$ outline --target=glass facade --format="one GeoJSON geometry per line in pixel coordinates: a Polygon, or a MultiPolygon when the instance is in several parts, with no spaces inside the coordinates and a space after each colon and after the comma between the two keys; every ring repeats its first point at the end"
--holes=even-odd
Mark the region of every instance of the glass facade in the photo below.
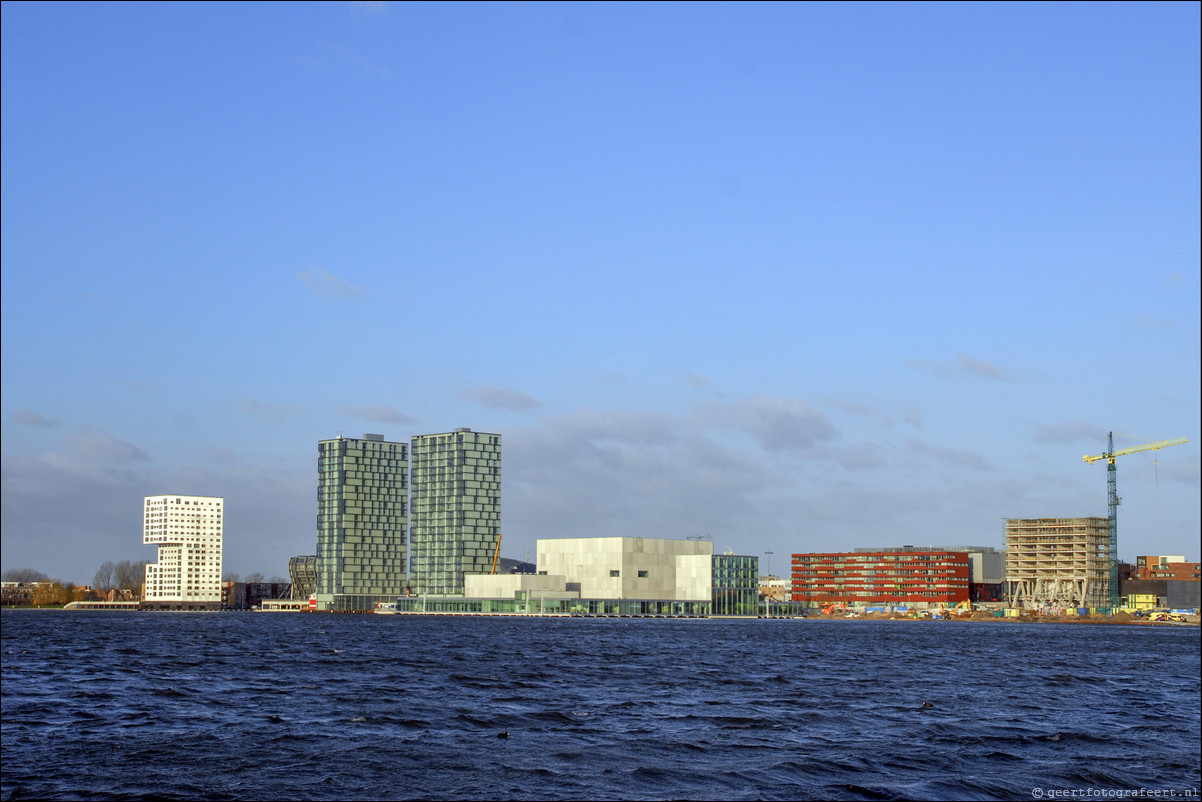
{"type": "Polygon", "coordinates": [[[724,554],[713,556],[712,586],[712,615],[753,616],[762,612],[759,602],[759,579],[758,556],[749,556],[724,554]]]}
{"type": "Polygon", "coordinates": [[[464,591],[464,574],[490,573],[500,536],[501,436],[458,429],[452,433],[413,436],[411,451],[412,502],[411,583],[415,593],[433,595],[461,595],[464,591]]]}
{"type": "Polygon", "coordinates": [[[516,614],[524,615],[595,616],[705,617],[710,615],[710,602],[651,601],[544,598],[533,598],[523,592],[512,599],[494,599],[442,597],[409,597],[395,599],[397,612],[416,613],[516,614]]]}
{"type": "Polygon", "coordinates": [[[289,559],[289,573],[292,585],[291,599],[306,599],[312,594],[316,593],[317,575],[317,559],[315,555],[307,555],[305,556],[295,556],[289,559]]]}
{"type": "Polygon", "coordinates": [[[377,599],[388,599],[406,593],[407,549],[407,500],[408,478],[407,445],[384,441],[381,435],[367,435],[364,439],[340,438],[318,442],[318,490],[316,588],[318,595],[356,597],[334,601],[335,609],[371,609],[377,599]],[[345,606],[351,602],[367,606],[345,606]]]}
{"type": "MultiPolygon", "coordinates": [[[[705,600],[614,598],[564,598],[560,596],[544,599],[540,590],[525,588],[510,592],[493,586],[490,591],[499,595],[463,597],[431,595],[420,595],[395,600],[395,611],[409,613],[508,614],[525,615],[655,617],[697,617],[730,616],[755,617],[769,613],[759,600],[759,558],[755,556],[701,554],[681,556],[686,560],[701,557],[706,586],[710,588],[712,598],[705,600]]],[[[580,593],[580,578],[573,574],[563,578],[554,578],[561,584],[558,593],[571,588],[580,593]]],[[[636,569],[632,573],[654,573],[651,569],[636,569]]],[[[477,592],[484,586],[476,583],[473,587],[477,592]]],[[[775,614],[785,614],[779,604],[775,614]]],[[[540,560],[546,555],[540,544],[540,560]]],[[[581,552],[595,555],[601,552],[581,552]]]]}

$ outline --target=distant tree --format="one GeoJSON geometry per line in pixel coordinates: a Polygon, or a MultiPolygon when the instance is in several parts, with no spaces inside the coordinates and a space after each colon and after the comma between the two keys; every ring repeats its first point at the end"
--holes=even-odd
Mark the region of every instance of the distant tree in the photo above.
{"type": "Polygon", "coordinates": [[[93,587],[98,591],[102,591],[106,592],[115,588],[116,566],[112,561],[105,561],[96,572],[93,581],[93,587]]]}
{"type": "Polygon", "coordinates": [[[236,573],[232,572],[226,572],[223,576],[223,582],[232,583],[236,583],[240,581],[240,575],[236,573]]]}
{"type": "Polygon", "coordinates": [[[140,598],[141,590],[145,575],[146,560],[133,562],[124,559],[114,565],[114,583],[117,588],[131,591],[135,598],[140,598]]]}
{"type": "Polygon", "coordinates": [[[145,581],[146,567],[150,561],[142,560],[135,563],[136,569],[137,583],[134,591],[140,600],[143,590],[145,581]]]}
{"type": "Polygon", "coordinates": [[[261,572],[253,572],[247,575],[243,581],[249,584],[252,583],[261,583],[265,581],[264,576],[261,572]]]}
{"type": "Polygon", "coordinates": [[[74,590],[74,584],[60,580],[37,580],[41,583],[34,589],[32,601],[35,606],[52,605],[63,605],[73,600],[74,590]]]}
{"type": "Polygon", "coordinates": [[[48,580],[49,576],[43,572],[28,568],[11,569],[3,573],[2,577],[3,581],[25,583],[29,583],[48,580]]]}
{"type": "Polygon", "coordinates": [[[269,583],[278,584],[285,584],[291,581],[282,577],[277,574],[272,576],[271,578],[267,580],[269,583]]]}
{"type": "Polygon", "coordinates": [[[40,606],[54,603],[52,597],[54,594],[51,585],[47,584],[44,580],[39,580],[39,584],[34,588],[31,601],[33,605],[40,606]]]}

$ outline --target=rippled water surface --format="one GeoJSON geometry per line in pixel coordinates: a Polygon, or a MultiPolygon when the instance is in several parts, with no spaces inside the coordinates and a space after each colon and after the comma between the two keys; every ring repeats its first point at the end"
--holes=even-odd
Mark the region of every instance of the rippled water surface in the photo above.
{"type": "Polygon", "coordinates": [[[305,614],[3,611],[2,627],[2,798],[381,799],[1024,799],[1062,789],[1161,790],[1197,799],[1200,782],[1200,640],[1198,627],[1043,625],[1009,623],[476,618],[305,614]]]}

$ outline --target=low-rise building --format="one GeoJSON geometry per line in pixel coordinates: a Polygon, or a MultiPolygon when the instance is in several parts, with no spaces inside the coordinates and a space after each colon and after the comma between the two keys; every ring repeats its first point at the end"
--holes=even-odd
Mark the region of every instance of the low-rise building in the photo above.
{"type": "Polygon", "coordinates": [[[285,599],[265,599],[261,601],[257,609],[263,612],[314,612],[316,605],[316,599],[311,600],[298,598],[289,598],[285,599]]]}
{"type": "Polygon", "coordinates": [[[906,545],[899,547],[873,548],[856,548],[855,553],[926,552],[962,552],[968,555],[970,568],[969,597],[972,602],[988,602],[1001,601],[1004,596],[1005,568],[1005,552],[992,547],[982,546],[919,546],[906,545]]]}
{"type": "MultiPolygon", "coordinates": [[[[248,610],[258,608],[266,600],[278,600],[293,599],[291,583],[261,582],[250,583],[242,582],[225,582],[223,586],[223,608],[234,610],[248,610]]],[[[308,604],[307,596],[303,601],[308,604]]]]}
{"type": "Polygon", "coordinates": [[[968,553],[936,550],[897,550],[847,553],[801,553],[792,555],[792,601],[819,607],[837,603],[847,605],[877,605],[940,606],[969,601],[970,567],[968,553]]]}
{"type": "Polygon", "coordinates": [[[1131,579],[1146,580],[1202,581],[1202,563],[1192,562],[1187,562],[1185,556],[1173,555],[1159,555],[1157,556],[1137,556],[1131,575],[1131,579]]]}
{"type": "Polygon", "coordinates": [[[0,584],[0,604],[7,607],[22,606],[29,606],[33,604],[34,587],[33,583],[10,582],[6,581],[0,584]]]}
{"type": "Polygon", "coordinates": [[[1152,610],[1157,608],[1160,603],[1160,598],[1154,593],[1134,593],[1124,596],[1125,608],[1136,610],[1152,610]]]}
{"type": "Polygon", "coordinates": [[[685,601],[706,602],[711,599],[712,541],[625,537],[543,539],[537,542],[537,569],[539,574],[561,575],[578,584],[581,598],[593,599],[635,599],[653,601],[685,601]]]}
{"type": "Polygon", "coordinates": [[[759,593],[762,599],[771,602],[786,602],[790,600],[791,594],[791,583],[789,579],[771,575],[759,577],[759,593]]]}
{"type": "Polygon", "coordinates": [[[759,612],[758,557],[731,554],[714,555],[712,541],[625,537],[539,539],[535,574],[469,574],[464,577],[464,593],[462,597],[422,596],[397,599],[397,608],[402,611],[427,612],[511,612],[552,614],[688,616],[753,616],[759,612]]]}
{"type": "Polygon", "coordinates": [[[1196,580],[1136,579],[1127,579],[1120,582],[1120,592],[1129,607],[1134,606],[1139,609],[1153,608],[1192,609],[1202,607],[1202,582],[1196,580]],[[1129,602],[1137,597],[1141,603],[1135,606],[1129,602]]]}

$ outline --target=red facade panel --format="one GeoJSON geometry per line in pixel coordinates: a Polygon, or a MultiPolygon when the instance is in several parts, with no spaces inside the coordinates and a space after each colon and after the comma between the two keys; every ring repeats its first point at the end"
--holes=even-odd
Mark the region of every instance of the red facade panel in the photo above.
{"type": "Polygon", "coordinates": [[[970,568],[968,554],[964,552],[930,551],[904,551],[906,552],[792,554],[791,597],[793,601],[825,604],[834,602],[872,604],[918,603],[957,603],[969,600],[970,568]]]}

